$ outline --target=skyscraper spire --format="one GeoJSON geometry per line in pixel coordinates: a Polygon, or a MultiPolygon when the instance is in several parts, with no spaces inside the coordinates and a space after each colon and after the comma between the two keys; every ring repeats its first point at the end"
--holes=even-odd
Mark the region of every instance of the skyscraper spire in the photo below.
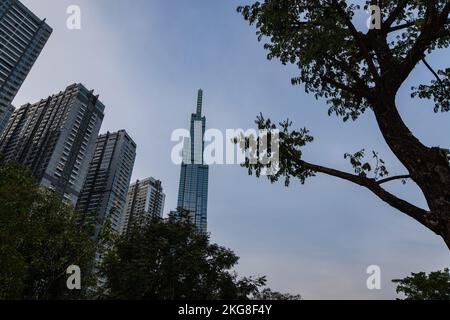
{"type": "Polygon", "coordinates": [[[201,88],[198,91],[197,112],[191,114],[190,134],[190,138],[185,138],[183,149],[183,160],[181,166],[177,208],[181,208],[188,211],[192,217],[192,221],[195,225],[197,231],[206,234],[207,230],[207,212],[208,184],[209,166],[203,162],[204,145],[205,146],[204,138],[206,126],[206,117],[202,115],[202,104],[203,92],[201,88]]]}
{"type": "Polygon", "coordinates": [[[198,90],[197,107],[197,115],[201,115],[202,111],[202,106],[203,94],[203,90],[201,89],[198,90]]]}

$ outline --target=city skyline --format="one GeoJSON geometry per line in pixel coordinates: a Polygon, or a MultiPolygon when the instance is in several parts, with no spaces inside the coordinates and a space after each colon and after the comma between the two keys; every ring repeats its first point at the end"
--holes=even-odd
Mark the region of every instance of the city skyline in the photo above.
{"type": "MultiPolygon", "coordinates": [[[[328,141],[324,150],[311,146],[309,155],[325,163],[334,161],[347,170],[340,150],[355,150],[368,141],[379,151],[385,153],[393,171],[402,169],[375,134],[373,126],[367,120],[345,127],[333,117],[324,125],[315,120],[325,112],[323,103],[303,95],[299,87],[289,87],[289,78],[297,73],[293,68],[282,68],[266,61],[264,52],[254,39],[254,34],[233,12],[238,3],[202,4],[194,1],[191,9],[179,2],[181,7],[173,12],[180,30],[189,22],[186,13],[200,25],[191,25],[185,33],[197,39],[193,44],[183,40],[176,26],[167,31],[167,38],[154,45],[153,41],[166,25],[159,20],[135,21],[126,27],[127,34],[133,35],[133,31],[146,30],[149,34],[142,51],[151,53],[152,60],[146,61],[138,49],[142,39],[131,37],[125,39],[127,53],[115,46],[125,31],[115,30],[112,21],[123,14],[139,16],[139,12],[168,12],[167,3],[149,4],[139,0],[131,7],[125,7],[117,2],[105,9],[101,5],[80,1],[85,21],[81,32],[64,30],[64,10],[68,2],[61,3],[24,1],[35,8],[39,15],[52,17],[59,29],[44,61],[38,61],[39,69],[33,70],[17,100],[32,101],[68,81],[65,75],[52,73],[50,67],[56,65],[71,77],[84,81],[83,74],[88,69],[102,71],[88,76],[89,87],[94,87],[113,103],[106,103],[111,111],[106,127],[110,130],[120,127],[130,127],[144,153],[138,161],[135,176],[146,176],[144,172],[161,173],[163,181],[170,183],[169,208],[176,202],[176,174],[170,173],[175,167],[158,164],[168,159],[168,138],[172,129],[184,127],[184,115],[191,108],[186,97],[200,84],[205,84],[214,114],[208,118],[211,128],[249,127],[260,110],[278,118],[288,115],[300,127],[308,118],[308,125],[320,134],[315,138],[328,141]],[[78,50],[100,38],[105,49],[98,48],[102,60],[94,59],[78,50]],[[225,14],[216,21],[196,19],[220,8],[225,14]],[[228,46],[220,44],[207,29],[216,26],[228,46]],[[72,54],[80,60],[71,67],[65,63],[72,54]],[[158,119],[135,116],[153,112],[158,112],[158,119]],[[74,43],[68,45],[74,52],[61,55],[69,39],[74,43]],[[136,85],[126,92],[120,90],[127,81],[136,85]],[[161,153],[149,156],[147,150],[150,144],[161,153]],[[321,108],[298,108],[299,101],[321,108]],[[347,146],[343,142],[349,136],[357,138],[347,146]],[[285,107],[281,113],[271,110],[273,106],[285,107]],[[184,49],[188,57],[176,56],[184,49]],[[217,74],[221,75],[220,81],[214,82],[217,74]],[[232,52],[243,52],[238,58],[232,52]],[[125,100],[128,113],[123,113],[125,100]],[[132,61],[145,62],[136,66],[132,61]]],[[[306,297],[391,297],[389,279],[420,269],[434,270],[449,262],[444,248],[429,232],[400,216],[391,216],[392,209],[384,207],[365,194],[341,183],[318,177],[304,187],[296,186],[286,189],[257,181],[245,175],[245,170],[218,167],[214,170],[211,196],[210,219],[214,240],[236,249],[242,257],[240,271],[255,270],[268,275],[279,290],[300,291],[306,297]],[[385,274],[382,291],[369,292],[364,288],[365,268],[374,262],[382,265],[385,274]],[[329,202],[319,203],[310,201],[320,192],[329,195],[329,202]],[[362,198],[349,205],[341,199],[353,199],[355,191],[362,198]],[[301,211],[292,200],[298,198],[302,201],[301,211]],[[275,242],[298,244],[290,248],[275,242]],[[235,190],[227,190],[230,185],[236,186],[235,190]],[[384,237],[377,237],[381,228],[384,237]],[[343,221],[337,221],[336,216],[342,217],[343,221]]],[[[432,116],[418,102],[410,102],[417,114],[406,118],[426,142],[433,141],[445,145],[447,116],[435,120],[436,133],[425,130],[432,116]]],[[[395,190],[422,204],[422,200],[411,186],[393,186],[395,190]]],[[[445,55],[437,55],[431,60],[438,68],[445,60],[445,55]]],[[[426,70],[417,69],[415,77],[430,78],[426,70]]],[[[410,101],[405,91],[399,99],[410,101]]]]}

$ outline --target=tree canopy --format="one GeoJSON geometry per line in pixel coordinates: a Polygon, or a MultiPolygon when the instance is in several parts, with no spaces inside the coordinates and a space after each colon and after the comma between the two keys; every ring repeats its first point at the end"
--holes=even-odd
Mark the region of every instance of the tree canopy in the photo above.
{"type": "Polygon", "coordinates": [[[13,162],[5,162],[0,156],[0,299],[26,299],[30,300],[65,299],[154,299],[162,300],[183,299],[296,299],[301,297],[272,291],[266,287],[261,291],[266,282],[266,277],[241,277],[233,270],[239,259],[235,252],[209,241],[209,235],[197,232],[188,212],[180,209],[165,219],[153,218],[149,220],[143,217],[136,220],[127,233],[121,235],[113,232],[109,218],[104,220],[97,235],[95,216],[77,212],[71,204],[61,203],[53,192],[38,185],[28,169],[13,162]],[[81,269],[81,290],[70,290],[67,286],[67,268],[74,265],[81,269]]]}
{"type": "MultiPolygon", "coordinates": [[[[288,120],[278,124],[260,115],[256,122],[260,129],[280,129],[279,142],[279,171],[268,176],[272,183],[283,177],[288,185],[292,178],[297,178],[303,183],[308,178],[320,173],[346,180],[369,190],[383,201],[419,222],[443,238],[450,249],[450,153],[448,149],[435,146],[426,146],[410,131],[398,111],[396,97],[399,90],[418,64],[424,64],[436,79],[412,89],[411,96],[434,100],[435,106],[434,111],[449,111],[448,99],[450,94],[450,69],[435,71],[425,57],[436,50],[447,48],[450,42],[450,0],[366,0],[362,6],[353,1],[333,0],[268,0],[240,7],[237,9],[250,24],[256,26],[258,40],[264,42],[264,47],[268,52],[268,59],[278,59],[284,64],[295,64],[299,70],[299,75],[291,80],[294,85],[300,84],[317,98],[324,98],[329,106],[328,113],[337,115],[345,121],[356,120],[368,110],[373,113],[380,131],[388,147],[403,165],[406,171],[398,175],[390,176],[384,163],[374,151],[372,165],[364,161],[364,151],[345,155],[350,161],[354,172],[346,172],[306,161],[301,148],[314,140],[307,129],[291,130],[292,122],[288,120]],[[384,188],[384,184],[409,178],[420,188],[427,202],[428,208],[422,208],[395,195],[384,188]],[[380,28],[359,27],[355,22],[358,13],[370,6],[377,6],[380,11],[380,28]]],[[[254,164],[247,161],[245,167],[259,175],[262,169],[274,164],[254,164]]],[[[243,148],[251,149],[247,143],[243,148]]]]}
{"type": "Polygon", "coordinates": [[[396,289],[397,293],[401,293],[405,295],[405,300],[450,300],[450,273],[448,268],[443,269],[445,270],[432,272],[428,274],[424,272],[415,273],[411,273],[411,275],[403,279],[399,279],[391,280],[395,283],[398,284],[396,289]]]}
{"type": "Polygon", "coordinates": [[[134,225],[129,232],[116,238],[110,246],[111,250],[104,256],[100,269],[100,274],[105,280],[103,291],[103,297],[109,299],[154,299],[158,300],[189,299],[247,299],[252,295],[259,293],[258,288],[264,285],[266,281],[265,277],[238,278],[237,274],[231,270],[237,263],[239,259],[232,251],[216,244],[209,244],[209,236],[197,232],[189,217],[189,213],[181,212],[176,214],[172,214],[165,220],[153,219],[134,225]]]}
{"type": "Polygon", "coordinates": [[[66,283],[68,276],[65,272],[70,265],[77,265],[83,270],[82,279],[82,285],[85,289],[92,284],[88,271],[92,265],[94,254],[94,245],[90,238],[93,231],[93,224],[89,221],[82,222],[81,215],[76,212],[71,205],[60,203],[52,192],[39,187],[34,178],[26,168],[14,163],[7,163],[0,159],[0,299],[29,299],[33,300],[58,299],[75,299],[85,297],[86,290],[68,290],[66,283]]]}

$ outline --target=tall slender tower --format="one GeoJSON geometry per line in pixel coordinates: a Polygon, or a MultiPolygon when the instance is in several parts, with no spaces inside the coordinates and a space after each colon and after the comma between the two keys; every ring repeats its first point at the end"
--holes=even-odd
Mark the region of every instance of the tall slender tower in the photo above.
{"type": "Polygon", "coordinates": [[[110,220],[112,229],[117,232],[121,232],[124,209],[126,202],[128,189],[130,182],[136,154],[136,144],[124,129],[117,132],[102,134],[97,138],[95,150],[83,188],[77,203],[77,208],[80,212],[87,213],[92,213],[96,215],[97,226],[97,233],[100,229],[107,216],[110,220]]]}
{"type": "Polygon", "coordinates": [[[191,114],[190,135],[190,139],[185,139],[183,151],[183,161],[181,165],[181,169],[178,198],[178,207],[186,210],[190,212],[194,224],[199,232],[207,233],[207,209],[208,187],[208,178],[209,170],[208,166],[204,164],[203,154],[204,148],[204,138],[206,122],[206,118],[202,116],[203,92],[200,88],[198,93],[196,113],[191,114]]]}
{"type": "Polygon", "coordinates": [[[99,100],[97,95],[87,89],[81,84],[74,84],[67,87],[66,90],[32,104],[25,104],[14,112],[8,124],[0,137],[0,151],[4,156],[6,161],[13,161],[21,163],[29,168],[40,184],[55,191],[59,199],[76,204],[89,168],[89,164],[92,158],[98,133],[104,116],[104,106],[99,100]]]}
{"type": "Polygon", "coordinates": [[[40,19],[35,15],[18,0],[1,0],[0,3],[0,114],[5,113],[39,55],[51,34],[52,30],[45,21],[40,19]]]}

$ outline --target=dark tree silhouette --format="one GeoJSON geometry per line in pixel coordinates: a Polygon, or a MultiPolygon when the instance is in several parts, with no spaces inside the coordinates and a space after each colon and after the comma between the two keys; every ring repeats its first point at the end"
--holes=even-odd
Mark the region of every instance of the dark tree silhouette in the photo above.
{"type": "Polygon", "coordinates": [[[60,203],[53,192],[41,188],[36,182],[29,170],[18,164],[4,162],[0,156],[0,299],[27,299],[31,300],[62,299],[74,299],[87,298],[87,288],[95,283],[90,268],[94,259],[95,247],[90,238],[94,231],[93,218],[89,217],[82,223],[82,215],[76,212],[71,205],[60,203]],[[81,269],[81,290],[68,290],[66,283],[68,276],[65,271],[71,265],[78,265],[81,269]]]}
{"type": "Polygon", "coordinates": [[[409,276],[403,279],[397,279],[391,281],[397,284],[396,292],[405,294],[405,300],[450,300],[450,273],[448,268],[445,269],[441,271],[430,272],[428,275],[425,272],[413,273],[409,276]]]}
{"type": "Polygon", "coordinates": [[[136,224],[125,234],[117,237],[109,243],[110,250],[104,255],[103,260],[99,268],[100,274],[105,280],[99,296],[108,299],[169,300],[178,299],[247,299],[259,293],[259,289],[266,283],[265,277],[238,278],[237,274],[231,270],[237,263],[239,259],[232,251],[216,244],[211,244],[207,235],[197,232],[188,212],[181,211],[176,214],[172,214],[166,219],[143,220],[136,224]]]}
{"type": "MultiPolygon", "coordinates": [[[[280,59],[283,64],[296,64],[300,71],[300,75],[292,80],[293,84],[303,84],[307,92],[313,93],[316,98],[325,98],[330,107],[328,112],[343,117],[344,121],[355,120],[368,109],[374,113],[379,129],[386,143],[406,169],[405,174],[388,177],[386,167],[374,152],[376,163],[374,167],[362,162],[364,150],[352,155],[346,155],[351,161],[356,173],[350,173],[323,166],[304,160],[301,147],[313,140],[306,129],[292,132],[289,121],[281,123],[280,146],[280,171],[268,177],[273,182],[284,176],[288,184],[291,177],[299,178],[302,183],[309,177],[321,173],[346,180],[368,189],[383,201],[419,222],[442,237],[450,249],[450,176],[449,151],[443,148],[426,146],[410,131],[399,114],[395,95],[416,66],[421,63],[431,70],[436,79],[429,84],[423,84],[413,90],[412,96],[435,99],[435,111],[449,111],[450,69],[434,71],[426,59],[426,55],[438,49],[447,48],[450,41],[450,27],[449,22],[450,0],[391,0],[365,1],[366,5],[378,5],[381,10],[381,29],[358,29],[353,22],[353,17],[360,6],[339,0],[269,0],[237,8],[249,24],[256,25],[258,39],[266,42],[264,46],[268,53],[268,59],[280,59]],[[410,179],[416,183],[425,197],[428,208],[421,208],[387,191],[383,186],[390,181],[410,179]]],[[[260,116],[257,121],[260,128],[276,128],[274,124],[260,116]]],[[[250,172],[260,173],[262,165],[247,164],[250,172]]]]}

